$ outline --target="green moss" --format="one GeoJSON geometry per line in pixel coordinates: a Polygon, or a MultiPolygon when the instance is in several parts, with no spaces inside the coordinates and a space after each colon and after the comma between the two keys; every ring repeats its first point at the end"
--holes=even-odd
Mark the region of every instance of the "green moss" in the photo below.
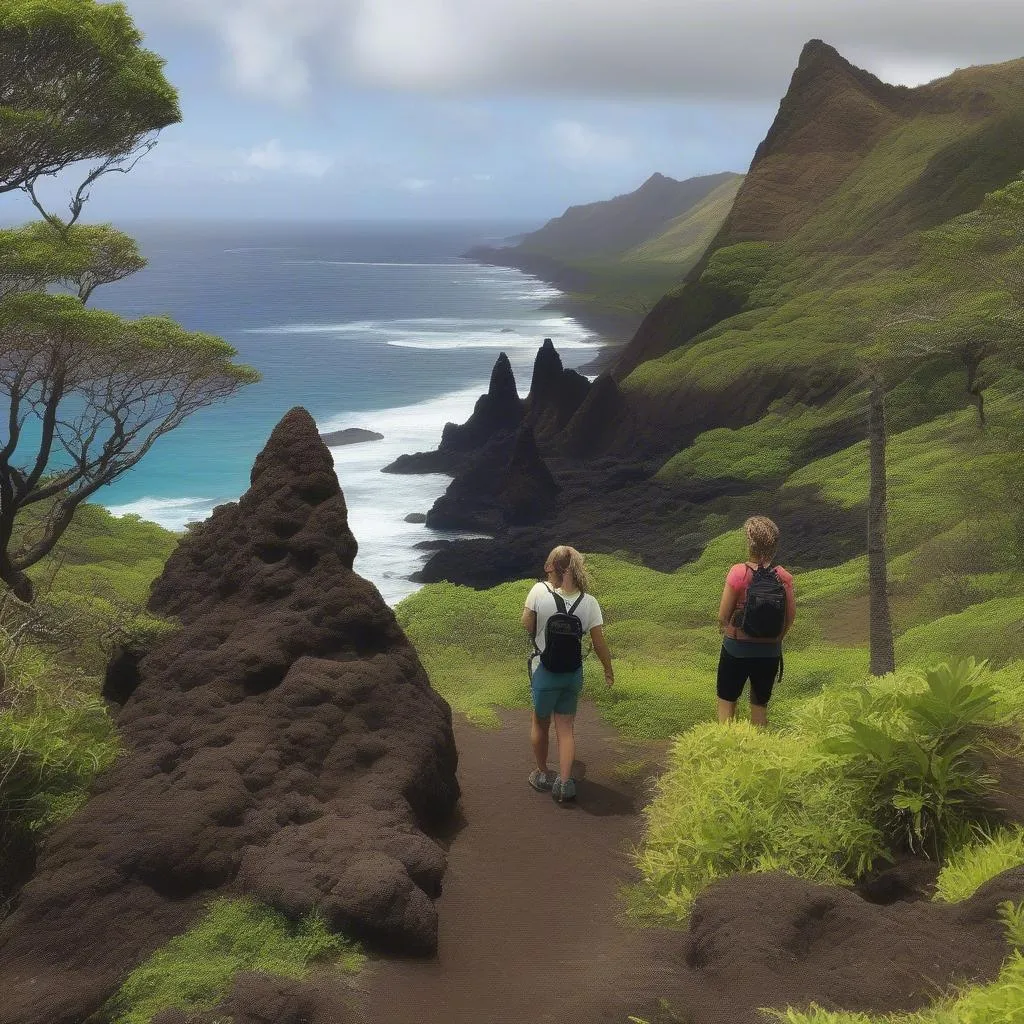
{"type": "Polygon", "coordinates": [[[355,945],[328,930],[320,917],[311,916],[296,924],[267,907],[249,900],[220,899],[211,904],[205,917],[190,930],[170,941],[130,974],[108,1008],[115,1024],[148,1024],[156,1013],[172,1007],[194,1012],[213,1008],[226,994],[236,974],[249,971],[297,979],[306,977],[314,963],[328,963],[350,974],[360,969],[364,958],[355,945]]]}

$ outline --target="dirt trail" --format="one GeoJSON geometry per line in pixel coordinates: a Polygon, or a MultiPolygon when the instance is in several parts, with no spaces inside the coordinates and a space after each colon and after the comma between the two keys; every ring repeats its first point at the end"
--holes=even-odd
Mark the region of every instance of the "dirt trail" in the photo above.
{"type": "MultiPolygon", "coordinates": [[[[562,807],[530,788],[525,780],[531,768],[528,712],[504,712],[500,731],[479,730],[458,717],[455,728],[460,757],[463,826],[453,838],[440,901],[439,955],[433,960],[381,960],[368,965],[359,985],[367,1021],[391,1024],[595,1024],[606,1021],[625,1024],[627,1014],[639,1011],[634,998],[657,980],[650,945],[657,932],[635,930],[622,922],[620,888],[634,877],[628,851],[640,839],[644,776],[650,777],[667,746],[629,742],[601,721],[592,705],[585,704],[577,720],[578,800],[562,807]],[[643,758],[650,762],[638,780],[625,780],[615,766],[643,758]]],[[[553,734],[549,767],[557,764],[553,734]]]]}

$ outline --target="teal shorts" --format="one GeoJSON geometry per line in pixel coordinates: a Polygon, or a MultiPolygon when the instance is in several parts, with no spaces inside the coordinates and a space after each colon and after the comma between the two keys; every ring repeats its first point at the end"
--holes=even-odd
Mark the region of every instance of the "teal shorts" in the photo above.
{"type": "Polygon", "coordinates": [[[553,673],[543,666],[535,657],[531,662],[531,688],[533,707],[538,717],[546,718],[554,713],[558,714],[573,715],[577,712],[578,698],[583,686],[583,671],[582,667],[574,672],[566,673],[553,673]]]}

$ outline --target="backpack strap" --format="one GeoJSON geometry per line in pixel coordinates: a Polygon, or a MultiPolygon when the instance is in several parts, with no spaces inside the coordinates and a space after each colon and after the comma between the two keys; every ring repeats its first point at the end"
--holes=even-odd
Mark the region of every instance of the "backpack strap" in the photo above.
{"type": "MultiPolygon", "coordinates": [[[[549,586],[546,583],[545,586],[551,596],[553,597],[556,604],[557,611],[562,614],[566,614],[566,606],[563,598],[558,594],[549,586]]],[[[575,603],[573,607],[574,609],[576,607],[575,603]]],[[[581,600],[583,595],[581,595],[581,600]]]]}
{"type": "Polygon", "coordinates": [[[567,614],[572,615],[583,599],[586,596],[585,593],[581,593],[580,595],[570,608],[568,610],[567,614]]]}

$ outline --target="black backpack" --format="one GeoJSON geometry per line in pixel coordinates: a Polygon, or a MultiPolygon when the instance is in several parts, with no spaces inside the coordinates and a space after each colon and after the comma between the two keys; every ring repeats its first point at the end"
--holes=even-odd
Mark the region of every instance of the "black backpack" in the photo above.
{"type": "Polygon", "coordinates": [[[556,673],[574,672],[582,666],[582,648],[583,626],[581,621],[574,613],[585,595],[581,594],[567,611],[564,599],[549,587],[548,591],[555,600],[557,612],[548,618],[545,627],[545,648],[540,654],[541,663],[550,671],[556,673]]]}
{"type": "Polygon", "coordinates": [[[761,639],[780,637],[784,627],[787,607],[787,596],[785,588],[772,566],[756,568],[747,589],[740,627],[747,636],[761,639]]]}

